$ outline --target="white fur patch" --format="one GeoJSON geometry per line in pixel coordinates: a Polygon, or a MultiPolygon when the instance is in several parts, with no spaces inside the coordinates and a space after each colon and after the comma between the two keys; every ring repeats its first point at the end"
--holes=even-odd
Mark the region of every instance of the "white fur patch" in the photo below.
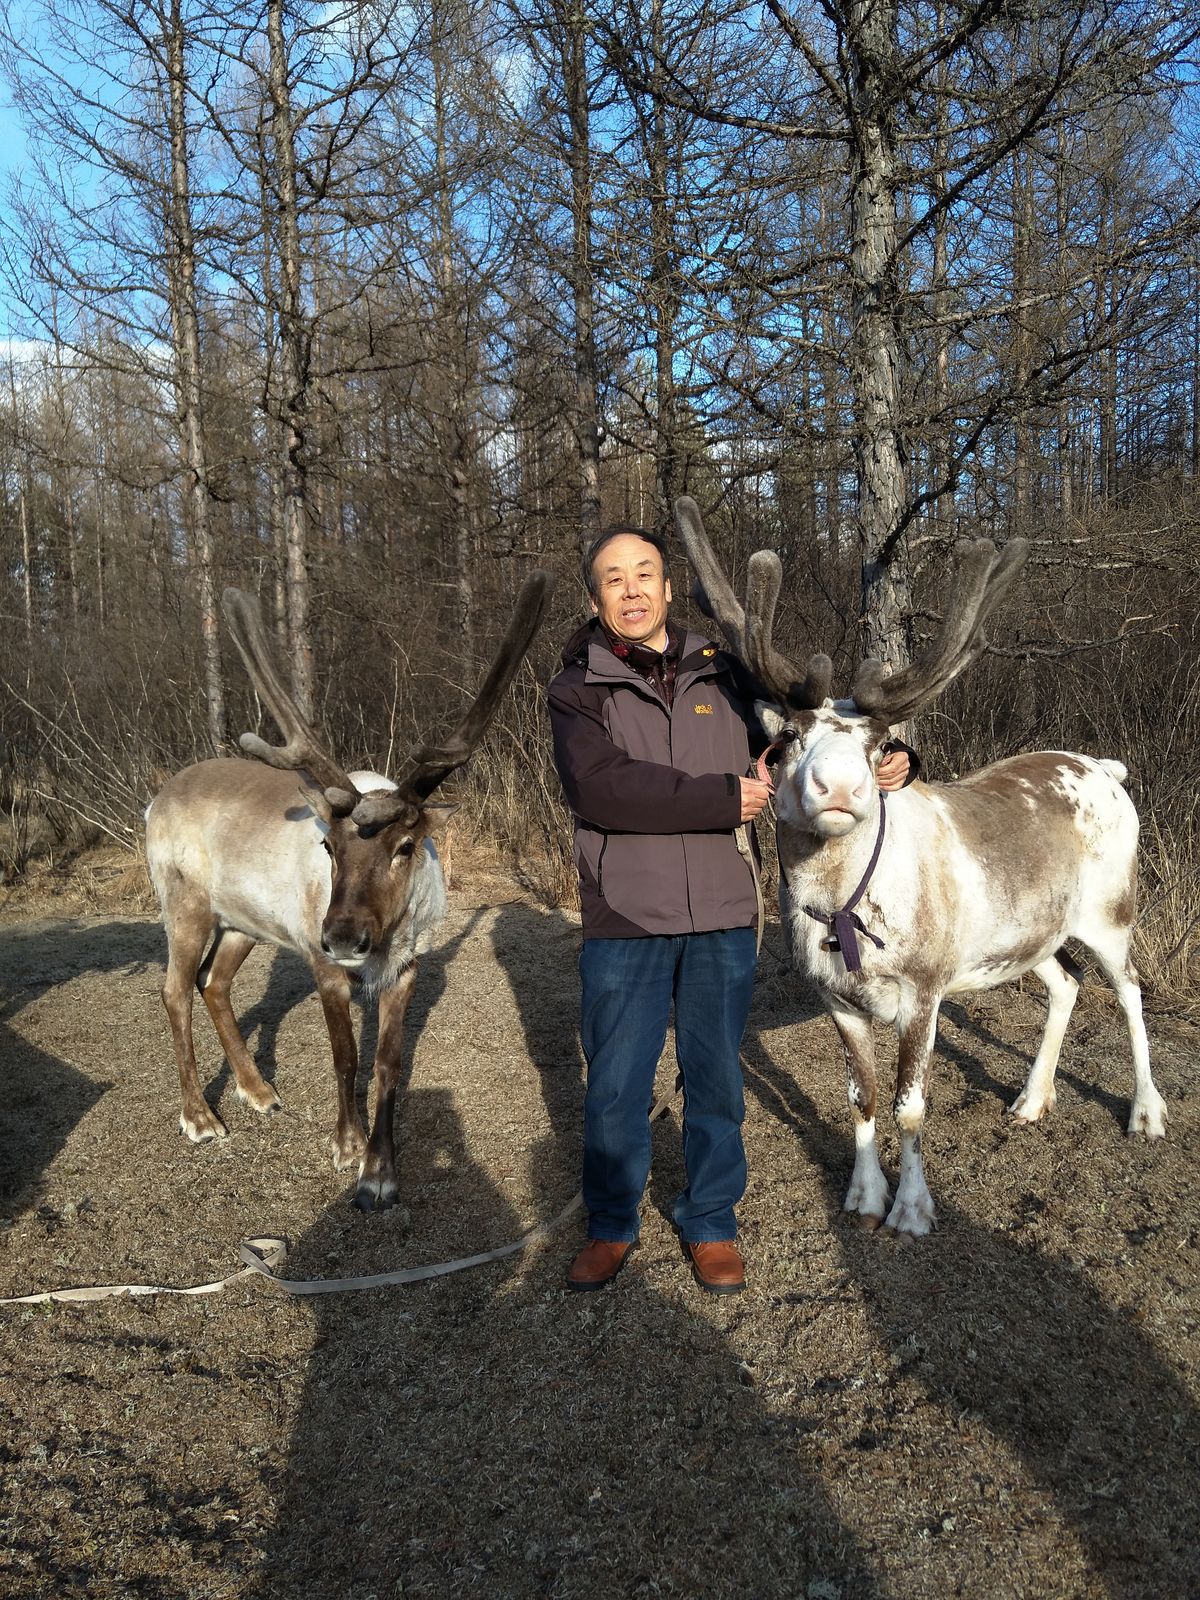
{"type": "MultiPolygon", "coordinates": [[[[1130,927],[1124,920],[1136,879],[1137,815],[1123,784],[1128,774],[1122,763],[1048,751],[1009,759],[953,784],[922,783],[886,797],[887,826],[882,852],[857,909],[867,927],[884,939],[882,951],[860,937],[861,973],[849,973],[840,953],[827,950],[828,925],[804,912],[807,905],[823,916],[844,906],[862,884],[874,843],[875,804],[841,837],[821,837],[807,783],[821,741],[844,741],[862,754],[875,731],[865,718],[856,726],[851,707],[842,702],[811,714],[805,737],[788,745],[776,773],[777,838],[793,960],[821,990],[827,1001],[905,1030],[923,1014],[933,1019],[943,995],[995,986],[1040,966],[1072,938],[1091,947],[1110,976],[1127,1017],[1136,1083],[1129,1130],[1155,1138],[1165,1133],[1165,1108],[1151,1080],[1138,988],[1129,963],[1130,927]]],[[[910,1234],[926,1233],[935,1224],[933,1203],[925,1182],[919,1142],[927,1105],[919,1083],[907,1091],[894,1108],[902,1145],[901,1179],[888,1224],[910,1234]]],[[[856,1126],[856,1165],[847,1206],[873,1205],[878,1193],[873,1125],[856,1126]]],[[[1017,1117],[1041,1116],[1053,1106],[1053,1064],[1059,1040],[1045,1041],[1047,1069],[1013,1107],[1017,1117]]],[[[819,773],[828,790],[835,788],[833,768],[819,773]]]]}

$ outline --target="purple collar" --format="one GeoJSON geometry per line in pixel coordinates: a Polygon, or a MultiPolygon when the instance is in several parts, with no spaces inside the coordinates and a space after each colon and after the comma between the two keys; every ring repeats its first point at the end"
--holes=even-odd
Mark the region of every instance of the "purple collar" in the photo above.
{"type": "Polygon", "coordinates": [[[883,940],[869,931],[854,910],[869,884],[879,859],[885,835],[886,813],[884,792],[879,792],[880,809],[878,832],[871,857],[863,877],[844,907],[834,912],[821,912],[807,905],[802,908],[813,919],[827,924],[831,931],[831,938],[823,942],[823,949],[842,953],[847,971],[856,972],[862,970],[857,935],[861,933],[880,949],[885,948],[883,940]]]}

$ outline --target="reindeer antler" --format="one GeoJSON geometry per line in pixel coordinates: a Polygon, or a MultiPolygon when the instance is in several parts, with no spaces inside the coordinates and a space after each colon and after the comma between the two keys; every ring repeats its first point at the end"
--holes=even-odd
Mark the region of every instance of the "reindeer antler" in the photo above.
{"type": "Polygon", "coordinates": [[[828,656],[814,653],[803,676],[793,663],[774,649],[771,636],[775,609],[782,581],[782,566],[776,553],[763,549],[752,556],[748,566],[746,611],[738,604],[732,588],[709,543],[695,500],[685,495],[674,502],[676,522],[709,608],[724,632],[732,650],[758,678],[763,688],[780,706],[795,711],[818,708],[830,694],[832,664],[828,656]]]}
{"type": "Polygon", "coordinates": [[[694,591],[699,607],[720,626],[733,653],[745,659],[745,615],[724,572],[714,554],[705,532],[697,503],[691,496],[681,496],[675,500],[673,509],[678,530],[683,540],[697,580],[698,591],[694,591]]]}
{"type": "Polygon", "coordinates": [[[538,568],[523,583],[510,624],[474,700],[456,729],[439,746],[421,745],[414,747],[393,791],[377,790],[358,800],[351,817],[360,826],[376,828],[405,816],[423,803],[451,773],[467,761],[480,743],[541,623],[553,584],[553,574],[538,568]]]}
{"type": "Polygon", "coordinates": [[[273,651],[256,597],[231,586],[223,591],[222,606],[230,632],[258,696],[267,707],[285,739],[283,746],[272,746],[251,732],[243,733],[238,741],[243,751],[280,770],[306,770],[324,792],[336,815],[349,814],[359,798],[346,774],[322,746],[314,730],[301,713],[278,672],[273,651]]]}
{"type": "Polygon", "coordinates": [[[865,659],[857,670],[849,694],[859,711],[891,725],[904,721],[943,692],[947,686],[987,648],[986,625],[1020,572],[1028,552],[1028,540],[1012,539],[997,556],[994,545],[986,539],[969,544],[958,565],[944,612],[945,620],[938,635],[912,664],[886,677],[883,664],[874,658],[865,659]]]}

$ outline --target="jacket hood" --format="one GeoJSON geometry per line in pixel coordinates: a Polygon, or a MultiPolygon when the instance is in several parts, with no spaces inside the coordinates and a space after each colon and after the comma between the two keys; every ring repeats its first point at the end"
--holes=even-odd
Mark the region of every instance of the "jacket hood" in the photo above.
{"type": "Polygon", "coordinates": [[[599,619],[591,618],[579,627],[568,639],[561,651],[561,661],[564,668],[576,664],[585,664],[589,646],[599,630],[599,619]]]}

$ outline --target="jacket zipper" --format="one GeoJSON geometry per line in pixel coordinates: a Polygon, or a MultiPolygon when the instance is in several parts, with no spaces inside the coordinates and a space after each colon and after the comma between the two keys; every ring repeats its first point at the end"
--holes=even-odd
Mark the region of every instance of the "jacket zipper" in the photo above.
{"type": "MultiPolygon", "coordinates": [[[[688,917],[695,932],[695,919],[691,901],[691,877],[688,860],[687,843],[687,835],[680,834],[680,838],[684,861],[684,883],[688,917]]],[[[675,692],[671,705],[667,707],[668,727],[668,750],[670,761],[673,768],[673,731],[675,710],[679,703],[682,691],[681,685],[676,681],[675,692]]]]}
{"type": "Polygon", "coordinates": [[[606,832],[597,861],[597,893],[599,898],[603,900],[603,867],[604,857],[608,847],[610,837],[606,832]]]}

